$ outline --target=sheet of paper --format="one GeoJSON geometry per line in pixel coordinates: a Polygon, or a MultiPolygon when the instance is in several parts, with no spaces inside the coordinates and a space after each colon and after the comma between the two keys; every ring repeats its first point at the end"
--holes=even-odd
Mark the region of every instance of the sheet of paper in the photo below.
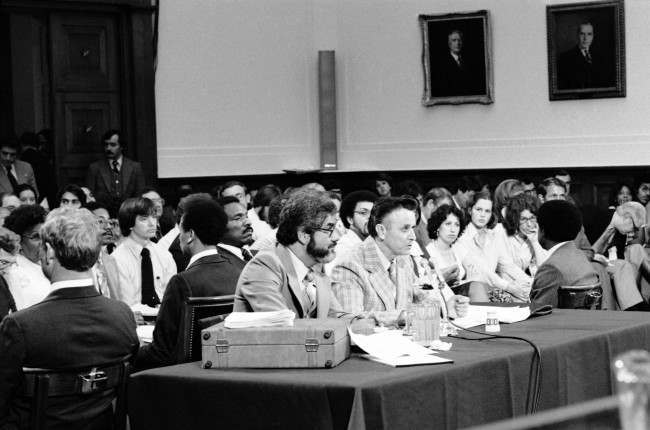
{"type": "Polygon", "coordinates": [[[528,306],[514,307],[482,306],[470,305],[466,317],[454,319],[454,323],[464,328],[469,328],[485,324],[488,312],[494,312],[501,323],[512,323],[526,320],[530,315],[530,309],[528,306]]]}
{"type": "Polygon", "coordinates": [[[294,326],[295,313],[287,309],[283,310],[266,312],[233,312],[226,317],[224,325],[227,329],[228,328],[268,327],[273,326],[294,326]]]}
{"type": "Polygon", "coordinates": [[[136,330],[138,337],[142,342],[151,343],[152,341],[153,336],[153,332],[155,327],[154,325],[137,325],[136,330]]]}
{"type": "Polygon", "coordinates": [[[134,313],[136,312],[140,313],[143,317],[156,317],[158,313],[159,309],[159,307],[151,307],[147,305],[141,304],[138,304],[131,306],[131,308],[134,313]]]}
{"type": "Polygon", "coordinates": [[[396,367],[423,365],[434,364],[449,363],[454,361],[436,355],[406,356],[387,358],[379,358],[365,353],[362,357],[379,363],[396,367]]]}

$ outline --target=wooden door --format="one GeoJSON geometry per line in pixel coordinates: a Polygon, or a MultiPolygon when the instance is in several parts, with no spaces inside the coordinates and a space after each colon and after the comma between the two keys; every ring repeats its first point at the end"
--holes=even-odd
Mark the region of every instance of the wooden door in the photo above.
{"type": "Polygon", "coordinates": [[[103,149],[101,142],[101,135],[110,128],[123,129],[122,122],[121,72],[122,68],[119,39],[118,15],[109,13],[99,14],[52,13],[50,21],[52,77],[56,160],[59,184],[76,183],[83,186],[88,165],[92,162],[102,157],[103,149]]]}

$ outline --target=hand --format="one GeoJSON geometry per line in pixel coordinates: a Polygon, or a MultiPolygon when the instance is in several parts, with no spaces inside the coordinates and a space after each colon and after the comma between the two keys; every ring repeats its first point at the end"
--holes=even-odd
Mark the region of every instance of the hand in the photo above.
{"type": "Polygon", "coordinates": [[[370,314],[375,320],[378,326],[393,327],[397,327],[400,321],[400,316],[402,316],[402,324],[404,321],[403,315],[400,311],[394,310],[396,311],[377,311],[370,314]]]}
{"type": "Polygon", "coordinates": [[[459,317],[460,318],[464,317],[468,313],[469,307],[469,298],[465,296],[459,295],[453,295],[447,302],[447,307],[449,316],[453,318],[459,317]]]}
{"type": "Polygon", "coordinates": [[[533,244],[538,242],[538,226],[536,223],[534,226],[530,226],[529,228],[529,232],[525,235],[529,243],[533,244]]]}
{"type": "Polygon", "coordinates": [[[530,300],[530,295],[531,285],[529,281],[515,281],[509,283],[506,291],[508,292],[518,299],[526,302],[530,300]]]}
{"type": "Polygon", "coordinates": [[[449,266],[442,269],[442,274],[445,281],[448,285],[451,285],[457,282],[459,274],[459,270],[457,265],[452,265],[454,266],[449,266]]]}
{"type": "Polygon", "coordinates": [[[359,334],[369,335],[374,333],[375,319],[371,317],[367,318],[356,319],[352,322],[350,326],[352,332],[359,334]]]}

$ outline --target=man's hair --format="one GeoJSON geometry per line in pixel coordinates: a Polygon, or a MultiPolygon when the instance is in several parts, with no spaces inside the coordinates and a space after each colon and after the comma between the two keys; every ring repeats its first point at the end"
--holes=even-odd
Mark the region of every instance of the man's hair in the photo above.
{"type": "Polygon", "coordinates": [[[22,192],[27,190],[31,190],[32,191],[34,195],[36,200],[38,201],[38,194],[36,190],[32,185],[25,183],[21,184],[19,184],[15,189],[15,195],[19,197],[22,192]]]}
{"type": "Polygon", "coordinates": [[[540,205],[539,201],[536,197],[526,194],[522,194],[517,196],[516,196],[509,200],[506,206],[506,211],[503,224],[507,234],[511,236],[516,234],[519,229],[521,213],[525,210],[530,211],[532,215],[537,215],[540,205]]]}
{"type": "Polygon", "coordinates": [[[15,233],[7,228],[3,227],[0,227],[0,249],[1,249],[13,255],[17,254],[19,250],[20,246],[20,236],[15,233]]]}
{"type": "Polygon", "coordinates": [[[456,33],[461,37],[461,40],[464,36],[464,35],[462,31],[458,29],[451,29],[447,34],[448,37],[453,34],[456,33]]]}
{"type": "Polygon", "coordinates": [[[118,135],[118,142],[121,148],[125,149],[127,145],[127,142],[124,136],[120,130],[116,129],[108,129],[102,136],[101,141],[102,145],[114,135],[118,135]]]}
{"type": "Polygon", "coordinates": [[[88,202],[85,207],[87,209],[92,212],[99,209],[103,209],[109,212],[107,205],[102,202],[98,201],[94,201],[92,202],[88,202]]]}
{"type": "Polygon", "coordinates": [[[268,219],[267,221],[271,227],[275,229],[279,226],[280,214],[290,195],[290,193],[285,193],[278,196],[271,201],[269,205],[268,215],[268,219]]]}
{"type": "Polygon", "coordinates": [[[429,190],[423,198],[423,205],[426,205],[431,199],[436,204],[443,199],[448,198],[451,202],[452,198],[451,194],[446,188],[440,187],[434,187],[429,190]]]}
{"type": "Polygon", "coordinates": [[[4,226],[19,235],[23,235],[29,229],[45,221],[46,213],[45,209],[38,205],[22,205],[15,209],[4,221],[4,226]]]}
{"type": "Polygon", "coordinates": [[[236,186],[241,186],[245,192],[247,191],[247,187],[245,186],[243,182],[236,180],[232,180],[227,182],[221,186],[219,193],[219,197],[222,197],[222,193],[227,189],[236,186]]]}
{"type": "Polygon", "coordinates": [[[566,186],[564,182],[554,177],[548,177],[541,181],[537,186],[537,194],[545,196],[547,192],[548,187],[554,185],[560,187],[566,191],[566,186]]]}
{"type": "Polygon", "coordinates": [[[97,261],[101,248],[101,230],[98,222],[93,214],[86,209],[70,209],[56,208],[48,215],[40,231],[43,242],[49,244],[53,249],[57,260],[65,269],[81,272],[89,270],[97,261]]]}
{"type": "Polygon", "coordinates": [[[152,192],[154,192],[160,196],[161,196],[160,192],[155,188],[150,186],[146,186],[140,190],[139,195],[142,196],[145,194],[152,192]]]}
{"type": "Polygon", "coordinates": [[[540,230],[543,230],[544,237],[556,243],[574,240],[582,227],[582,219],[580,211],[576,206],[564,200],[552,200],[546,202],[540,207],[537,217],[540,230]]]}
{"type": "Polygon", "coordinates": [[[402,208],[416,212],[418,207],[418,202],[414,198],[402,196],[404,197],[383,197],[378,199],[375,203],[371,212],[368,223],[368,228],[369,234],[373,237],[377,236],[376,226],[382,223],[385,218],[391,213],[402,208]]]}
{"type": "Polygon", "coordinates": [[[228,218],[222,207],[215,201],[211,198],[200,195],[188,196],[183,204],[184,208],[184,212],[180,224],[185,231],[192,229],[201,242],[205,245],[217,245],[220,241],[226,229],[228,218]]]}
{"type": "Polygon", "coordinates": [[[454,206],[445,204],[437,208],[432,214],[428,221],[427,228],[428,236],[432,239],[438,239],[438,230],[450,214],[454,215],[458,218],[460,227],[458,237],[460,237],[464,230],[467,224],[465,217],[462,211],[454,206]]]}
{"type": "Polygon", "coordinates": [[[595,32],[594,26],[592,22],[588,20],[586,20],[579,23],[576,29],[576,34],[579,35],[581,30],[581,27],[585,25],[590,25],[594,31],[595,32]]]}
{"type": "Polygon", "coordinates": [[[347,219],[348,217],[352,218],[354,215],[354,211],[358,202],[369,202],[374,203],[378,198],[377,194],[366,190],[358,190],[350,193],[345,196],[342,201],[339,213],[342,222],[347,229],[351,226],[347,219]]]}
{"type": "Polygon", "coordinates": [[[241,202],[237,197],[233,196],[227,196],[219,199],[218,202],[224,209],[226,205],[235,203],[243,206],[241,202]]]}
{"type": "Polygon", "coordinates": [[[482,188],[476,179],[467,175],[459,177],[452,190],[453,193],[471,191],[478,191],[482,188]]]}
{"type": "Polygon", "coordinates": [[[207,193],[192,193],[181,198],[178,203],[175,213],[175,218],[176,224],[180,224],[181,219],[184,212],[185,203],[189,197],[199,197],[215,199],[212,195],[207,193]]]}
{"type": "Polygon", "coordinates": [[[631,190],[633,194],[633,198],[636,199],[636,195],[638,191],[638,190],[642,184],[649,184],[650,186],[650,177],[644,176],[636,178],[636,179],[634,183],[634,188],[635,189],[631,190]]]}
{"type": "Polygon", "coordinates": [[[335,214],[336,207],[333,201],[329,198],[325,192],[301,189],[292,194],[286,202],[280,214],[278,229],[276,234],[277,242],[283,245],[287,246],[298,241],[298,231],[302,228],[304,232],[310,234],[321,226],[328,215],[335,214]]]}
{"type": "Polygon", "coordinates": [[[268,206],[273,199],[281,194],[280,188],[275,185],[271,184],[267,184],[259,188],[257,192],[253,198],[252,207],[264,207],[268,206]]]}
{"type": "Polygon", "coordinates": [[[519,179],[506,179],[499,183],[494,192],[494,211],[498,220],[501,220],[501,209],[507,205],[508,201],[516,195],[524,192],[524,185],[519,179]]]}
{"type": "Polygon", "coordinates": [[[86,195],[80,186],[73,184],[67,184],[60,189],[57,194],[56,199],[56,204],[59,205],[62,197],[66,192],[68,192],[76,196],[80,202],[82,207],[86,207],[85,206],[87,202],[86,199],[86,195]]]}
{"type": "Polygon", "coordinates": [[[557,169],[553,174],[554,177],[561,176],[570,176],[569,172],[567,170],[563,169],[557,169]]]}
{"type": "Polygon", "coordinates": [[[140,197],[126,199],[119,208],[118,217],[119,224],[122,235],[125,237],[129,235],[135,223],[137,216],[153,216],[155,213],[155,208],[154,204],[150,199],[141,197],[140,197]]]}
{"type": "Polygon", "coordinates": [[[388,183],[392,188],[393,182],[393,180],[391,176],[385,173],[380,173],[376,175],[375,180],[376,181],[384,181],[388,183]]]}
{"type": "Polygon", "coordinates": [[[497,223],[497,219],[495,214],[494,205],[494,199],[489,191],[477,191],[474,195],[470,200],[467,207],[468,215],[468,220],[471,220],[471,211],[474,205],[480,200],[487,200],[492,202],[492,213],[490,218],[486,226],[489,230],[495,227],[497,223]]]}
{"type": "Polygon", "coordinates": [[[401,195],[407,195],[416,198],[422,195],[422,189],[420,185],[416,181],[412,180],[404,180],[397,184],[393,193],[393,194],[398,196],[401,195]]]}

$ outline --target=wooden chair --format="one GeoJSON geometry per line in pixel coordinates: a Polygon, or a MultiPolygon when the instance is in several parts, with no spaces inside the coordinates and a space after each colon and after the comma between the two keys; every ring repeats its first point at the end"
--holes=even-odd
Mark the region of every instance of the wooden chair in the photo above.
{"type": "Polygon", "coordinates": [[[558,293],[558,308],[573,309],[589,309],[594,310],[601,309],[603,293],[600,282],[591,285],[577,286],[560,286],[558,293]]]}
{"type": "Polygon", "coordinates": [[[201,360],[201,344],[200,337],[201,329],[206,327],[205,322],[201,325],[201,320],[206,321],[211,325],[220,322],[228,314],[232,312],[234,303],[234,295],[228,295],[224,296],[202,297],[189,297],[183,306],[177,351],[177,362],[181,363],[201,360]]]}
{"type": "Polygon", "coordinates": [[[113,429],[118,430],[126,430],[126,386],[130,369],[130,355],[120,361],[63,370],[35,368],[23,368],[24,378],[24,390],[22,395],[31,399],[30,430],[47,429],[46,414],[48,406],[48,398],[62,396],[88,396],[108,390],[115,390],[115,396],[113,418],[113,429]]]}

